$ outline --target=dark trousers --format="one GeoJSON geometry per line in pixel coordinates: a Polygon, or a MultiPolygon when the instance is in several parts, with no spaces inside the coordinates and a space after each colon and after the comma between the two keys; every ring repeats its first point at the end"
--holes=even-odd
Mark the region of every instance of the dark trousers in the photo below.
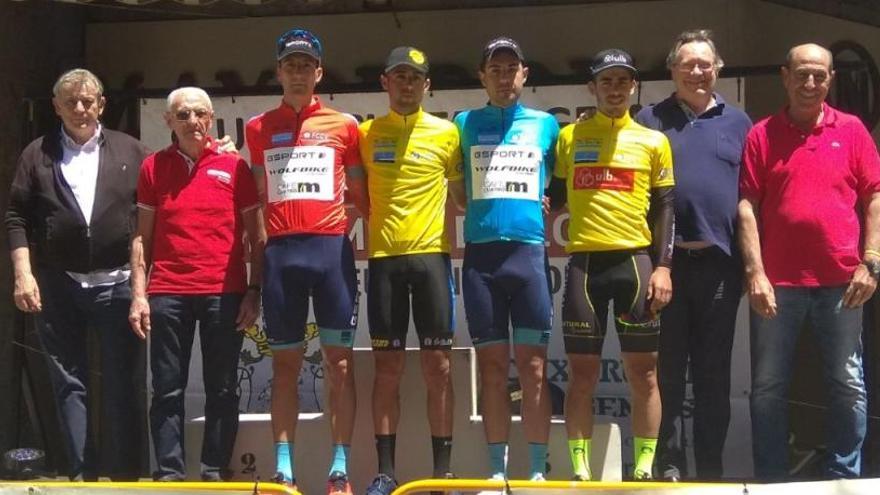
{"type": "Polygon", "coordinates": [[[694,401],[692,410],[696,477],[705,480],[717,480],[723,476],[722,456],[730,418],[730,397],[731,356],[737,311],[742,295],[742,267],[738,258],[730,257],[716,247],[699,250],[677,249],[674,254],[672,271],[673,295],[671,303],[662,311],[658,371],[662,407],[662,416],[656,464],[657,477],[687,476],[686,441],[684,427],[687,410],[684,404],[688,366],[693,386],[694,401]]]}
{"type": "Polygon", "coordinates": [[[201,478],[206,481],[225,480],[238,428],[239,398],[237,387],[237,370],[243,335],[234,327],[242,297],[239,293],[218,295],[151,295],[150,300],[152,329],[150,347],[153,395],[150,411],[151,430],[156,457],[157,469],[153,477],[158,480],[184,480],[186,471],[184,442],[185,398],[191,352],[198,321],[204,385],[206,399],[204,435],[201,453],[201,478]]]}
{"type": "Polygon", "coordinates": [[[144,377],[135,367],[143,366],[142,345],[129,327],[128,314],[131,300],[129,282],[85,289],[64,272],[43,268],[38,273],[43,310],[36,314],[36,328],[45,353],[70,467],[68,475],[72,480],[95,480],[100,473],[117,480],[135,480],[139,477],[141,436],[145,425],[140,424],[137,403],[144,398],[136,392],[143,390],[143,385],[136,383],[144,377]],[[99,451],[95,444],[96,437],[90,429],[90,414],[88,410],[89,371],[100,373],[101,399],[101,445],[105,450],[99,451]],[[88,360],[88,333],[90,329],[96,332],[99,343],[100,364],[96,366],[88,360]]]}

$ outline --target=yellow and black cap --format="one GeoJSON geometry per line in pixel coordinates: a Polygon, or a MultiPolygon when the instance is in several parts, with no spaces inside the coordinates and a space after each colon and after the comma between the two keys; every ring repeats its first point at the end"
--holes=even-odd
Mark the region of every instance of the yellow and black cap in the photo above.
{"type": "Polygon", "coordinates": [[[426,55],[420,50],[416,48],[407,46],[402,46],[393,49],[390,53],[386,60],[384,72],[387,73],[401,65],[406,65],[411,67],[422,73],[427,74],[429,70],[429,64],[426,55]]]}

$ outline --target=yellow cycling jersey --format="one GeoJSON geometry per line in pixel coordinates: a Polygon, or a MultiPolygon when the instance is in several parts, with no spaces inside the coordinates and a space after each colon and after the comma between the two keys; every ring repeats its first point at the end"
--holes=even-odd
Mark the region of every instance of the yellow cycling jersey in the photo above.
{"type": "Polygon", "coordinates": [[[567,252],[602,251],[642,248],[651,245],[652,238],[647,216],[652,188],[674,186],[672,155],[669,143],[665,135],[637,124],[628,114],[615,120],[598,111],[592,118],[566,126],[560,133],[557,143],[554,177],[566,179],[567,199],[570,216],[567,252]]]}
{"type": "Polygon", "coordinates": [[[370,258],[407,254],[450,252],[445,223],[445,209],[448,190],[447,181],[463,180],[458,131],[452,122],[430,115],[420,109],[414,114],[405,116],[392,111],[387,115],[360,124],[360,155],[366,171],[370,204],[368,247],[370,258]]]}

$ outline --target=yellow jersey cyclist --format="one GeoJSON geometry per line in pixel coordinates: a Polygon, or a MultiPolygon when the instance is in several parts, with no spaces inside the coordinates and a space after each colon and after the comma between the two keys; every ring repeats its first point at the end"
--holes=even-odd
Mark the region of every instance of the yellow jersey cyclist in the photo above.
{"type": "Polygon", "coordinates": [[[571,369],[571,378],[566,396],[565,412],[570,454],[576,480],[590,480],[588,463],[592,430],[592,399],[599,372],[609,306],[612,301],[625,370],[632,398],[632,421],[634,460],[633,479],[652,479],[652,465],[659,429],[661,407],[656,376],[657,351],[659,339],[658,311],[670,301],[672,290],[670,274],[673,229],[673,172],[670,146],[665,135],[637,124],[629,115],[630,97],[635,92],[637,72],[630,55],[623,50],[609,49],[598,53],[592,61],[588,89],[596,98],[598,111],[592,116],[563,128],[557,142],[557,159],[551,186],[551,207],[558,207],[567,202],[570,215],[566,251],[571,255],[567,266],[562,313],[564,341],[571,369]]]}
{"type": "Polygon", "coordinates": [[[360,154],[366,170],[370,209],[368,228],[369,274],[367,284],[369,326],[375,362],[372,402],[379,473],[366,491],[367,495],[387,495],[395,488],[394,459],[397,426],[400,414],[399,388],[405,365],[405,348],[411,309],[420,347],[422,370],[426,386],[435,478],[449,477],[453,418],[453,394],[450,370],[450,355],[454,326],[454,300],[445,215],[448,191],[452,190],[460,204],[463,193],[458,131],[452,123],[424,112],[420,104],[430,84],[427,58],[423,52],[413,47],[398,47],[391,52],[380,80],[389,97],[390,113],[360,125],[360,154]]]}

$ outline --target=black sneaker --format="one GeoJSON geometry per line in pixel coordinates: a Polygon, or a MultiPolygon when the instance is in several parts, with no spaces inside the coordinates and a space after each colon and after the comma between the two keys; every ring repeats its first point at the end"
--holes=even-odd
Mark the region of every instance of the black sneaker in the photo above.
{"type": "Polygon", "coordinates": [[[383,473],[379,473],[374,479],[366,491],[364,495],[390,495],[398,485],[394,479],[383,473]]]}

